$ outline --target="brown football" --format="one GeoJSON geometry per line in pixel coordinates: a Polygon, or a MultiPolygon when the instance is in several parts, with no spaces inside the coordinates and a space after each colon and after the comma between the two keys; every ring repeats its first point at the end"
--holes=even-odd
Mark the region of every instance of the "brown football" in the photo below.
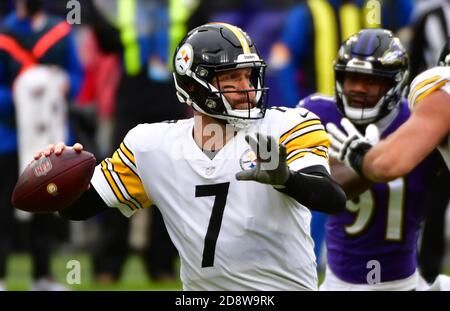
{"type": "Polygon", "coordinates": [[[26,168],[20,176],[16,184],[13,192],[11,201],[14,207],[28,212],[41,213],[60,211],[74,203],[88,187],[96,165],[96,160],[93,154],[85,151],[77,152],[70,148],[66,148],[61,155],[57,156],[54,153],[47,157],[42,157],[38,160],[33,160],[26,168]]]}

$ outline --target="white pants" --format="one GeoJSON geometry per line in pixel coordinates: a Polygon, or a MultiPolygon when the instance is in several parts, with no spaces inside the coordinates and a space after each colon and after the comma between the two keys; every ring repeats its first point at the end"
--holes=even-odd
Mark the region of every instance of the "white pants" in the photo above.
{"type": "Polygon", "coordinates": [[[440,274],[435,280],[432,284],[428,284],[420,275],[419,279],[419,283],[417,287],[417,291],[450,291],[450,276],[440,274]]]}

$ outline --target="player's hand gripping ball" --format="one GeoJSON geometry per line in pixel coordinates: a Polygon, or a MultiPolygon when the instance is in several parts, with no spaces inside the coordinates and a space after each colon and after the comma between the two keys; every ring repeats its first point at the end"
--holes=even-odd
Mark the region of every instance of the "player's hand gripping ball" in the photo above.
{"type": "Polygon", "coordinates": [[[33,160],[27,167],[20,176],[14,189],[11,201],[14,207],[28,212],[41,213],[60,211],[74,203],[88,187],[96,165],[96,160],[93,154],[85,151],[77,151],[68,147],[59,155],[52,153],[48,156],[42,156],[37,160],[33,160]]]}

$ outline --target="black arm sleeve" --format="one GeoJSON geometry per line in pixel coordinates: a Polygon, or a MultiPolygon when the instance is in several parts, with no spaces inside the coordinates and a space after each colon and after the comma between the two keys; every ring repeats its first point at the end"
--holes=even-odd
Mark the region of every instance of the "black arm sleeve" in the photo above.
{"type": "Polygon", "coordinates": [[[85,191],[81,197],[74,204],[67,208],[61,211],[59,211],[59,215],[64,218],[70,220],[85,220],[100,213],[110,209],[99,195],[93,186],[91,185],[89,189],[85,191]]]}
{"type": "Polygon", "coordinates": [[[346,201],[346,196],[339,184],[334,181],[324,167],[320,166],[312,166],[296,172],[291,171],[290,176],[283,189],[277,189],[280,191],[290,196],[309,209],[327,213],[334,214],[342,211],[345,209],[346,201]]]}

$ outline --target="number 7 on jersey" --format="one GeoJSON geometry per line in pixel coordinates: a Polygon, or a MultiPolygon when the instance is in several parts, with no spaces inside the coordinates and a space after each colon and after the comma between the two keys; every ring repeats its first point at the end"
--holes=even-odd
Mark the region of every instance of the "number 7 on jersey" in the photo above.
{"type": "Polygon", "coordinates": [[[220,230],[221,225],[229,187],[229,181],[224,183],[207,185],[196,185],[195,196],[196,197],[215,196],[215,198],[209,223],[207,231],[205,238],[204,245],[202,260],[202,268],[207,267],[211,267],[214,263],[215,249],[217,240],[220,230]]]}

